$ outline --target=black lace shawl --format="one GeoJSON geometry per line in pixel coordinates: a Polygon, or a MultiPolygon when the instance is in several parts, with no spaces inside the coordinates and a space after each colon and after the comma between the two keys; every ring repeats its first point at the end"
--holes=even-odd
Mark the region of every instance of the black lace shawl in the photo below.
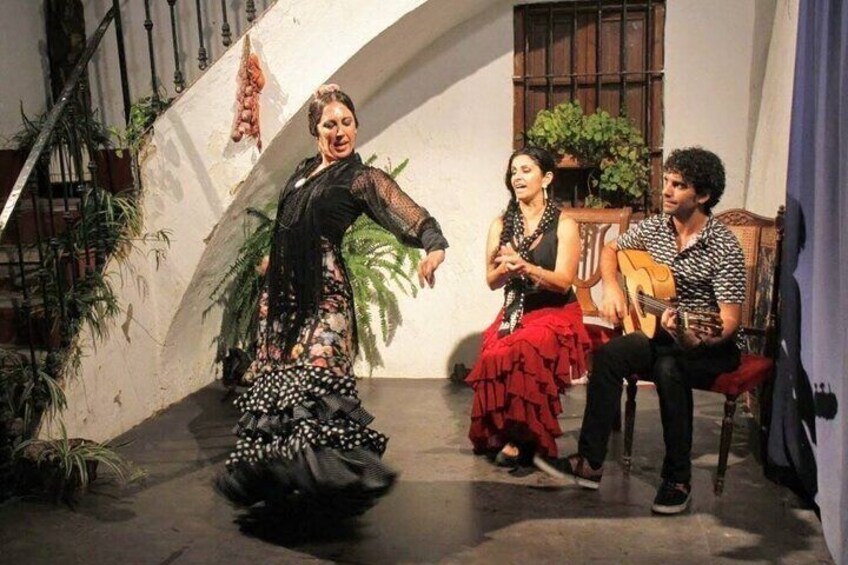
{"type": "Polygon", "coordinates": [[[448,244],[434,218],[405,194],[389,175],[382,171],[363,164],[357,153],[347,158],[336,162],[310,178],[310,174],[319,166],[321,159],[318,155],[301,162],[282,190],[278,203],[276,224],[266,279],[269,296],[269,320],[282,320],[285,351],[289,350],[306,320],[314,311],[320,299],[322,287],[322,237],[337,246],[344,232],[361,213],[366,213],[379,224],[394,234],[403,244],[431,250],[447,248],[448,244]]]}

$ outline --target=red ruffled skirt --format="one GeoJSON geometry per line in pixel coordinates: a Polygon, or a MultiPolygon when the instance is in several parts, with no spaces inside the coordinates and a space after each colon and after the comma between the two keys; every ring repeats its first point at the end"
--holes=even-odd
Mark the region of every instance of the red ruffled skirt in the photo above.
{"type": "Polygon", "coordinates": [[[518,328],[511,334],[499,337],[498,330],[503,314],[502,310],[492,325],[484,332],[480,355],[466,381],[474,390],[469,436],[476,452],[498,449],[508,441],[529,441],[535,443],[538,453],[552,457],[557,455],[556,438],[563,434],[556,418],[562,411],[560,395],[573,379],[583,375],[586,369],[586,359],[591,349],[591,341],[582,322],[582,312],[577,301],[564,306],[542,308],[525,313],[518,328]]]}

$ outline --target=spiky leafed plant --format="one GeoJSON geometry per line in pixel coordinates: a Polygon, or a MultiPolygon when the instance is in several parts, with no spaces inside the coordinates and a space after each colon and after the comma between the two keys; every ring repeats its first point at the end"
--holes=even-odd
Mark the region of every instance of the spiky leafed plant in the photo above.
{"type": "MultiPolygon", "coordinates": [[[[63,146],[73,146],[84,142],[92,149],[110,147],[112,142],[109,130],[105,127],[99,117],[99,112],[94,110],[87,113],[81,109],[76,101],[72,101],[61,114],[50,141],[51,147],[63,146]]],[[[33,146],[45,123],[49,110],[30,118],[26,115],[21,102],[20,112],[23,126],[12,138],[10,143],[23,153],[28,153],[33,146]]]]}
{"type": "Polygon", "coordinates": [[[89,187],[82,192],[80,216],[85,219],[76,222],[70,232],[70,243],[74,254],[97,250],[123,264],[133,251],[142,251],[148,254],[154,253],[158,268],[170,244],[171,229],[164,229],[153,232],[143,232],[143,211],[136,193],[132,189],[113,194],[104,189],[89,187]]]}
{"type": "Polygon", "coordinates": [[[24,431],[31,430],[38,417],[44,412],[53,418],[68,405],[61,384],[50,371],[50,362],[46,363],[33,370],[32,366],[15,352],[3,352],[0,356],[0,396],[3,400],[0,412],[5,423],[19,417],[24,431]]]}
{"type": "MultiPolygon", "coordinates": [[[[137,197],[132,191],[125,191],[114,195],[103,189],[87,188],[82,195],[80,220],[76,221],[65,236],[59,239],[63,245],[49,249],[44,258],[43,269],[48,276],[43,284],[48,300],[46,304],[57,330],[62,322],[69,337],[74,335],[83,322],[87,322],[94,338],[102,340],[108,322],[122,310],[110,281],[112,275],[95,264],[96,257],[103,261],[110,256],[123,266],[133,251],[154,254],[157,268],[165,256],[170,243],[170,230],[165,229],[152,233],[143,232],[143,213],[137,197]],[[74,267],[77,271],[72,285],[56,272],[68,271],[73,275],[74,267]],[[59,314],[60,307],[64,309],[64,319],[59,314]]],[[[38,292],[41,281],[34,281],[33,292],[38,292]]],[[[37,307],[36,313],[42,314],[37,307]]]]}
{"type": "MultiPolygon", "coordinates": [[[[121,268],[128,267],[127,260],[132,251],[153,252],[158,268],[170,244],[170,230],[144,233],[143,211],[137,195],[140,184],[134,167],[134,191],[113,194],[92,182],[80,180],[73,190],[82,190],[77,220],[47,246],[37,278],[22,276],[21,283],[29,288],[31,296],[45,297],[31,305],[29,330],[54,348],[44,360],[21,361],[15,357],[0,357],[0,501],[11,493],[16,480],[11,471],[12,448],[36,434],[42,415],[54,417],[67,405],[61,382],[79,372],[82,342],[75,337],[84,326],[88,327],[95,342],[104,339],[108,327],[107,322],[122,310],[110,282],[111,273],[104,270],[108,258],[113,257],[121,268]]],[[[87,161],[94,158],[98,150],[112,147],[109,133],[100,121],[96,111],[83,110],[74,100],[59,117],[37,170],[40,182],[49,183],[49,157],[60,148],[64,165],[69,166],[71,178],[82,173],[87,161]]],[[[138,149],[138,138],[169,102],[156,99],[141,101],[134,109],[133,122],[125,137],[134,154],[138,149]]],[[[11,140],[22,153],[30,151],[46,122],[46,113],[30,119],[22,111],[23,129],[11,140]]],[[[84,444],[72,452],[89,459],[102,456],[102,462],[108,466],[109,455],[103,446],[84,444]]]]}
{"type": "Polygon", "coordinates": [[[71,503],[73,495],[78,488],[87,486],[96,479],[98,467],[108,469],[121,484],[133,482],[144,477],[145,472],[131,464],[118,454],[110,444],[68,437],[64,423],[61,419],[57,421],[59,437],[47,440],[30,439],[22,442],[14,448],[14,456],[24,472],[41,475],[41,484],[38,488],[53,495],[57,501],[62,500],[71,503]]]}
{"type": "MultiPolygon", "coordinates": [[[[383,364],[378,347],[378,334],[383,344],[389,344],[402,320],[396,290],[414,296],[418,293],[413,281],[420,257],[420,250],[406,247],[387,231],[366,216],[362,216],[346,231],[341,248],[353,288],[359,350],[370,370],[383,364]]],[[[249,207],[248,214],[259,220],[257,228],[247,236],[233,264],[224,275],[212,293],[212,298],[225,301],[219,345],[222,354],[232,347],[251,347],[256,335],[258,303],[263,279],[256,273],[256,266],[270,251],[274,222],[268,214],[249,207]]],[[[409,162],[405,160],[396,167],[387,166],[387,172],[395,179],[409,162]]],[[[370,164],[376,159],[373,155],[366,163],[370,164]]]]}

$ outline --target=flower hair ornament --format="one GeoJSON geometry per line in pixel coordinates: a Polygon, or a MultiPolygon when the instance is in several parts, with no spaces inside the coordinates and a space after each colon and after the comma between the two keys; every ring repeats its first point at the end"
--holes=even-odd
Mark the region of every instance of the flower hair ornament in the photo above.
{"type": "Polygon", "coordinates": [[[320,85],[313,95],[313,99],[317,99],[326,94],[342,91],[337,84],[331,83],[320,85]]]}

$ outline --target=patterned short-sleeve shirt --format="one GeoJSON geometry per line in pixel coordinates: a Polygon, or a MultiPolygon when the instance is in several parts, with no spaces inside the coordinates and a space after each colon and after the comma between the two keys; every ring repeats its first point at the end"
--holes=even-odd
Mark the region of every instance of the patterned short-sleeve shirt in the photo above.
{"type": "Polygon", "coordinates": [[[676,232],[671,215],[659,214],[641,221],[617,238],[618,249],[646,250],[656,262],[669,266],[673,274],[679,303],[684,309],[719,312],[718,303],[741,304],[745,299],[746,278],[743,252],[736,236],[723,224],[711,216],[698,234],[690,240],[685,248],[677,251],[676,232]]]}

